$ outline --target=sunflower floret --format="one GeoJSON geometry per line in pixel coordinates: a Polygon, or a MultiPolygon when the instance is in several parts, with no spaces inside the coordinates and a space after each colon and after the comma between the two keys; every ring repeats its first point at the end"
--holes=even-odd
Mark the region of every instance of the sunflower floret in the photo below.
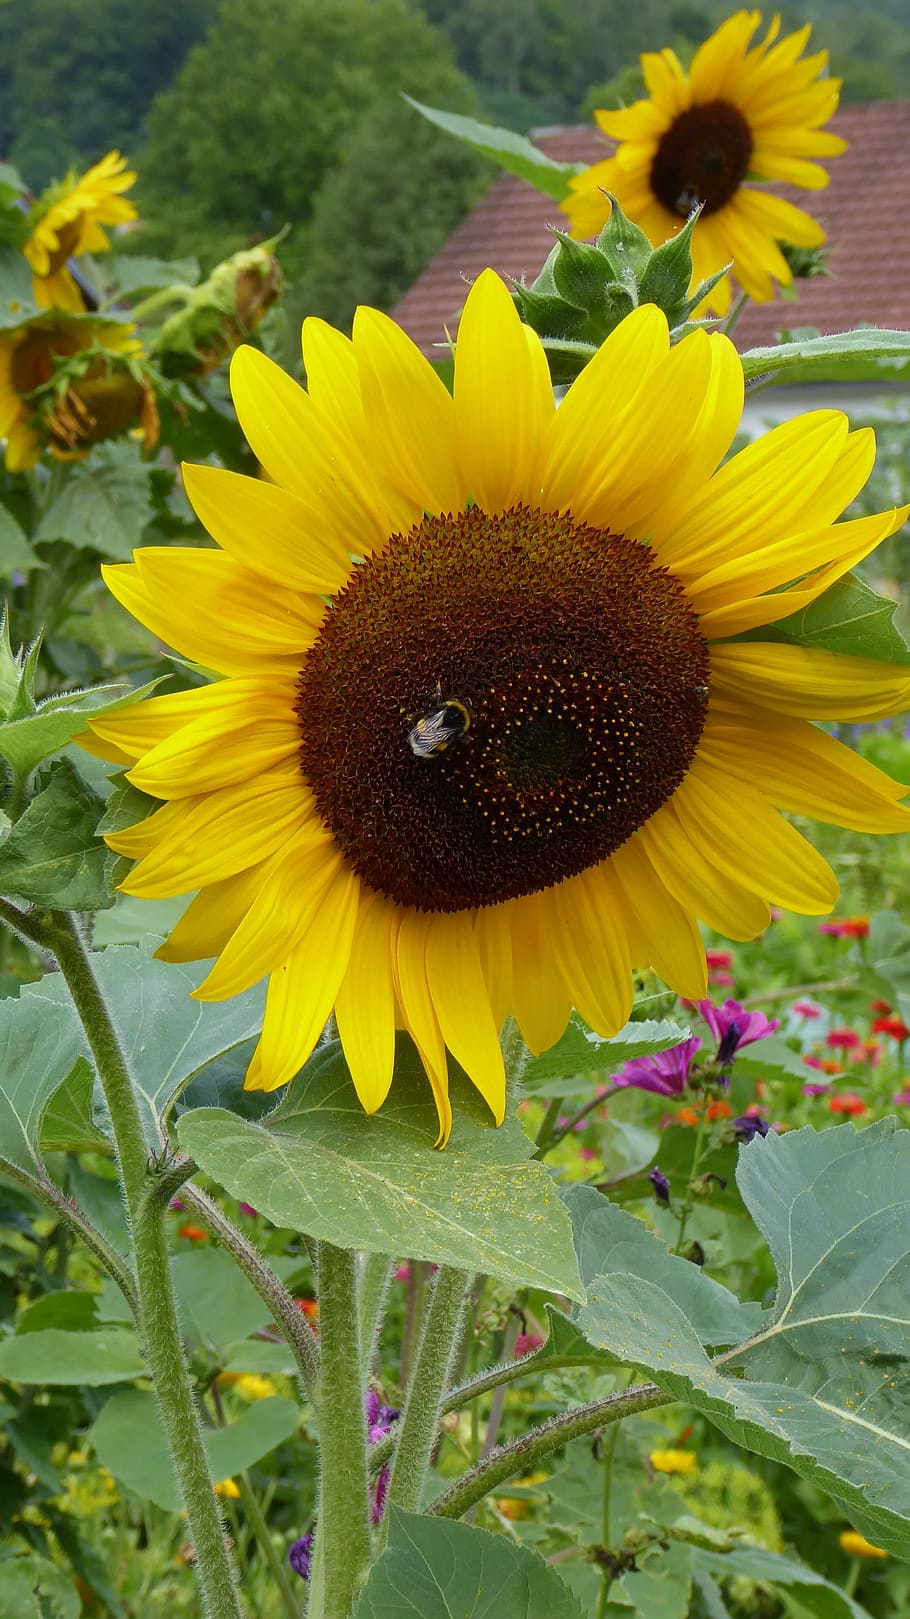
{"type": "Polygon", "coordinates": [[[209,465],[185,468],[186,492],[215,542],[214,549],[146,547],[104,574],[117,599],[164,641],[224,677],[209,686],[152,698],[93,720],[94,748],[120,762],[135,786],[163,802],[150,818],[106,836],[134,864],[122,890],[151,898],[196,893],[161,954],[168,960],[216,959],[197,997],[219,1001],[267,977],[265,1021],[246,1084],[271,1091],[303,1067],[333,1009],[355,1089],[367,1112],[380,1108],[393,1081],[396,1028],[411,1034],[436,1101],[441,1145],[451,1128],[447,1053],[461,1064],[499,1122],[506,1104],[499,1030],[511,1013],[533,1052],[560,1039],[573,1006],[598,1034],[612,1036],[631,1012],[634,967],[651,968],[689,1001],[704,998],[707,972],[698,919],[739,940],[768,926],[769,902],[812,915],[829,912],[839,891],[832,871],[780,811],[888,833],[910,828],[906,790],[811,722],[883,716],[909,706],[908,669],[778,642],[769,627],[808,606],[905,520],[907,507],[840,524],[837,520],[869,476],[874,439],[835,411],[813,411],[729,457],[743,406],[743,369],[730,339],[700,327],[671,345],[666,314],[644,304],[619,323],[556,406],[543,344],[520,320],[508,287],[490,270],[471,287],[457,337],[453,395],[396,323],[375,310],[358,310],[351,340],[314,318],[304,323],[305,392],[256,349],[236,351],[231,383],[241,425],[267,478],[253,480],[209,465]]]}

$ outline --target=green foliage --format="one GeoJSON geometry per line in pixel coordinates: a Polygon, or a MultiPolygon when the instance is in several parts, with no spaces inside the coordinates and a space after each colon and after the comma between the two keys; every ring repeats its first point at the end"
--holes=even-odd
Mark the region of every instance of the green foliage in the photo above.
{"type": "Polygon", "coordinates": [[[597,1079],[616,1072],[629,1060],[656,1054],[673,1048],[689,1037],[689,1029],[674,1023],[645,1020],[627,1023],[613,1038],[605,1039],[587,1028],[577,1014],[573,1014],[564,1033],[554,1046],[538,1056],[528,1057],[521,1070],[521,1083],[525,1090],[536,1096],[590,1095],[592,1083],[597,1079]]]}
{"type": "Polygon", "coordinates": [[[354,1619],[449,1619],[455,1615],[478,1615],[498,1611],[514,1619],[582,1619],[583,1609],[557,1573],[531,1551],[468,1525],[442,1521],[392,1509],[387,1549],[372,1570],[354,1612],[354,1619]]]}
{"type": "Polygon", "coordinates": [[[184,1149],[233,1195],[249,1200],[273,1221],[346,1246],[382,1253],[398,1251],[405,1240],[410,1257],[484,1271],[519,1283],[581,1297],[566,1215],[543,1165],[525,1161],[532,1148],[515,1120],[493,1129],[484,1106],[458,1084],[453,1135],[444,1155],[433,1152],[437,1118],[416,1054],[402,1041],[393,1094],[380,1113],[368,1119],[360,1107],[337,1043],[321,1047],[274,1111],[259,1125],[219,1109],[197,1109],[182,1116],[176,1131],[184,1149]]]}

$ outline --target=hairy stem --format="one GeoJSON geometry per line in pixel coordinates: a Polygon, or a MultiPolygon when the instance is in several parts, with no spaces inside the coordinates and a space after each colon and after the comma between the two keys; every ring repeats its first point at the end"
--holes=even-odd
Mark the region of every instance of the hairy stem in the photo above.
{"type": "Polygon", "coordinates": [[[20,1184],[34,1196],[44,1202],[75,1233],[94,1256],[100,1266],[121,1290],[134,1315],[138,1317],[138,1301],[132,1274],[122,1257],[70,1199],[46,1177],[33,1176],[7,1159],[0,1159],[0,1173],[20,1184]]]}
{"type": "Polygon", "coordinates": [[[540,1460],[579,1436],[634,1414],[673,1402],[673,1398],[651,1383],[610,1395],[584,1406],[574,1408],[502,1447],[467,1471],[432,1504],[430,1514],[457,1519],[485,1495],[516,1474],[530,1470],[540,1460]]]}
{"type": "Polygon", "coordinates": [[[387,1255],[368,1253],[361,1256],[360,1263],[358,1294],[359,1327],[363,1374],[368,1375],[375,1349],[377,1332],[380,1326],[391,1274],[392,1261],[387,1255]]]}
{"type": "Polygon", "coordinates": [[[313,1619],[348,1619],[370,1556],[367,1438],[360,1348],[355,1254],[321,1242],[318,1251],[318,1277],[320,1316],[320,1371],[316,1394],[320,1447],[320,1490],[308,1610],[313,1619]]]}
{"type": "Polygon", "coordinates": [[[66,912],[50,912],[27,919],[45,947],[55,956],[86,1034],[109,1111],[131,1227],[140,1330],[188,1518],[205,1611],[210,1619],[241,1619],[240,1601],[202,1439],[200,1423],[180,1341],[164,1228],[163,1208],[145,1198],[149,1154],[130,1073],[117,1033],[73,917],[66,912]]]}
{"type": "Polygon", "coordinates": [[[319,1373],[318,1340],[281,1281],[256,1248],[207,1194],[191,1183],[185,1183],[182,1189],[183,1200],[232,1257],[270,1309],[294,1356],[303,1385],[309,1398],[313,1398],[319,1373]]]}
{"type": "Polygon", "coordinates": [[[441,1403],[451,1365],[457,1350],[461,1332],[463,1300],[471,1279],[468,1274],[453,1267],[444,1266],[438,1271],[425,1318],[413,1371],[408,1386],[388,1492],[388,1501],[410,1512],[419,1509],[426,1474],[437,1435],[441,1403]]]}

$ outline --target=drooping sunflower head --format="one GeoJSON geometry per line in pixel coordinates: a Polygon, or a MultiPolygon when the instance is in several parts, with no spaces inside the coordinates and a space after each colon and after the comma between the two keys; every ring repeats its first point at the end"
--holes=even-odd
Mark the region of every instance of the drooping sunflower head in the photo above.
{"type": "Polygon", "coordinates": [[[497,1033],[510,1012],[535,1052],[559,1039],[573,1004],[598,1032],[612,1034],[630,1013],[633,965],[649,966],[687,998],[702,999],[707,981],[698,917],[735,939],[751,938],[768,924],[768,901],[810,913],[830,910],[838,888],[826,864],[778,812],[789,809],[876,831],[908,826],[902,788],[809,722],[891,713],[910,691],[906,671],[768,640],[730,640],[803,608],[899,524],[904,512],[834,523],[871,470],[873,438],[828,410],[783,426],[721,466],[739,422],[743,387],[740,360],[728,339],[698,330],[671,349],[665,316],[647,305],[622,322],[555,409],[542,344],[519,320],[504,283],[486,271],[471,290],[458,334],[454,395],[388,317],[361,309],[350,341],[315,319],[303,327],[308,393],[252,348],[236,354],[231,377],[239,417],[268,482],[209,467],[186,467],[186,489],[218,549],[145,548],[105,574],[118,599],[164,641],[223,676],[210,686],[153,698],[94,722],[95,748],[127,766],[130,779],[164,806],[109,842],[137,862],[123,888],[136,896],[197,892],[162,953],[169,960],[218,958],[196,995],[217,1001],[269,977],[264,1027],[247,1083],[270,1090],[295,1075],[333,1010],[354,1082],[367,1110],[380,1106],[392,1080],[396,1026],[411,1032],[434,1090],[443,1141],[450,1127],[446,1051],[453,1053],[501,1119],[505,1080],[497,1033]]]}
{"type": "Polygon", "coordinates": [[[80,177],[71,172],[64,181],[49,188],[35,203],[30,215],[30,233],[23,250],[33,272],[33,292],[38,307],[63,309],[75,312],[84,310],[85,302],[67,266],[67,260],[80,254],[103,251],[111,245],[103,226],[123,224],[137,218],[136,206],[122,194],[134,184],[137,174],[127,169],[127,159],[113,150],[80,177]]]}
{"type": "MultiPolygon", "coordinates": [[[[671,49],[641,57],[649,97],[624,110],[595,114],[602,129],[620,144],[615,154],[572,179],[570,195],[562,205],[572,223],[572,234],[582,239],[598,232],[609,213],[608,191],[656,246],[678,232],[698,202],[704,207],[693,237],[693,285],[732,261],[732,273],[744,291],[757,302],[772,299],[776,283],[788,286],[793,275],[779,244],[813,249],[825,240],[823,229],[805,212],[750,181],[786,183],[812,189],[824,188],[829,177],[817,159],[838,155],[847,143],[822,128],[836,110],[841,81],[825,77],[827,52],[804,57],[810,26],[779,40],[776,17],[761,42],[749,45],[761,23],[760,13],[742,11],[727,20],[696,52],[688,75],[671,49]]],[[[730,283],[722,280],[709,296],[705,307],[724,315],[730,305],[730,283]]]]}
{"type": "Polygon", "coordinates": [[[139,424],[148,442],[154,442],[156,421],[153,393],[137,371],[136,360],[142,349],[133,326],[54,310],[15,327],[0,333],[0,440],[5,439],[5,465],[9,472],[21,472],[35,465],[45,445],[58,459],[85,453],[90,445],[139,424]]]}

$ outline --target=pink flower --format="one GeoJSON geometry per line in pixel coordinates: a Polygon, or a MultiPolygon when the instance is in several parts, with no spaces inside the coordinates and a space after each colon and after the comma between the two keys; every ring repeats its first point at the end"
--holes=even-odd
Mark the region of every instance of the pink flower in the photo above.
{"type": "Polygon", "coordinates": [[[792,1010],[805,1019],[818,1019],[821,1015],[821,1009],[812,1003],[804,1001],[794,1003],[792,1010]]]}
{"type": "Polygon", "coordinates": [[[612,1083],[618,1087],[634,1087],[666,1096],[679,1095],[685,1090],[692,1061],[702,1042],[696,1036],[667,1051],[643,1058],[632,1059],[625,1064],[621,1073],[612,1076],[612,1083]]]}
{"type": "Polygon", "coordinates": [[[729,998],[718,1008],[710,999],[697,1002],[698,1009],[719,1047],[723,1047],[725,1056],[728,1061],[738,1048],[766,1037],[775,1032],[779,1026],[779,1020],[769,1021],[762,1011],[750,1012],[733,998],[729,998]]]}
{"type": "Polygon", "coordinates": [[[861,1046],[862,1038],[855,1030],[846,1027],[832,1029],[826,1037],[826,1045],[832,1049],[851,1051],[861,1046]]]}
{"type": "Polygon", "coordinates": [[[512,1358],[518,1359],[534,1352],[542,1346],[545,1340],[542,1335],[531,1333],[520,1333],[516,1339],[512,1358]]]}
{"type": "Polygon", "coordinates": [[[810,1082],[802,1085],[802,1091],[804,1095],[815,1097],[829,1093],[831,1089],[830,1083],[816,1083],[810,1082]]]}

